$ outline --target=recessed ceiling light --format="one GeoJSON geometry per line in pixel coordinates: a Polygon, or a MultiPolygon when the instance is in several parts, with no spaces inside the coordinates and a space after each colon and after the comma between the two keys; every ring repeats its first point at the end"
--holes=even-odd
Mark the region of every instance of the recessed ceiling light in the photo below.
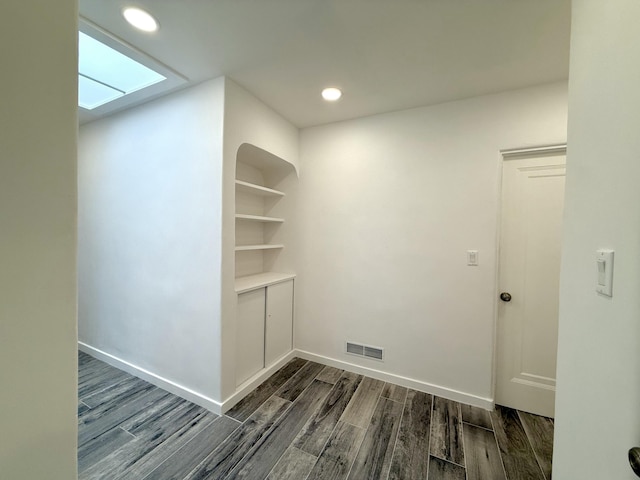
{"type": "Polygon", "coordinates": [[[147,12],[141,9],[133,7],[128,7],[123,10],[123,16],[131,25],[140,30],[147,32],[154,32],[158,30],[158,23],[154,17],[147,12]]]}
{"type": "Polygon", "coordinates": [[[325,100],[330,101],[336,101],[341,98],[343,92],[339,89],[334,87],[329,87],[322,90],[322,96],[325,100]]]}

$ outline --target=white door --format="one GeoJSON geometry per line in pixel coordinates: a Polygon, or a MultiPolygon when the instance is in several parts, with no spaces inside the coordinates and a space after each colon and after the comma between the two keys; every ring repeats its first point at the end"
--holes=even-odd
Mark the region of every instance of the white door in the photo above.
{"type": "Polygon", "coordinates": [[[498,309],[496,403],[536,414],[553,417],[555,400],[561,237],[565,176],[565,154],[511,159],[505,156],[503,167],[501,230],[500,243],[499,290],[501,297],[498,309]]]}
{"type": "Polygon", "coordinates": [[[293,280],[271,285],[267,289],[267,299],[265,333],[265,366],[269,366],[286,354],[292,350],[293,315],[293,280]]]}

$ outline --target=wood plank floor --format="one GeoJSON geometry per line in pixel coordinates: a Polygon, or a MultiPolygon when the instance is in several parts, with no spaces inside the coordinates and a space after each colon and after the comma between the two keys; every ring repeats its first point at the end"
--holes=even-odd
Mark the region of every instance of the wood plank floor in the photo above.
{"type": "Polygon", "coordinates": [[[499,406],[492,412],[301,359],[293,359],[223,416],[219,416],[80,352],[79,356],[78,463],[79,479],[130,480],[230,480],[234,479],[277,480],[550,480],[553,443],[553,420],[499,406]]]}

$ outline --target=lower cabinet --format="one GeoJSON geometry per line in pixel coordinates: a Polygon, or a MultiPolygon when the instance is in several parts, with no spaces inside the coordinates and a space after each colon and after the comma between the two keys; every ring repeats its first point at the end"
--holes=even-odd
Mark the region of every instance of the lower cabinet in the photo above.
{"type": "Polygon", "coordinates": [[[266,288],[262,288],[238,295],[237,323],[236,336],[236,385],[239,385],[256,373],[264,367],[264,355],[265,337],[264,333],[266,288]]]}
{"type": "Polygon", "coordinates": [[[241,384],[264,368],[272,364],[292,349],[293,321],[293,279],[272,285],[238,295],[236,367],[236,386],[241,384]]]}
{"type": "Polygon", "coordinates": [[[265,353],[264,360],[265,366],[269,366],[286,354],[292,350],[293,320],[293,279],[289,281],[272,285],[266,288],[265,334],[265,353]]]}

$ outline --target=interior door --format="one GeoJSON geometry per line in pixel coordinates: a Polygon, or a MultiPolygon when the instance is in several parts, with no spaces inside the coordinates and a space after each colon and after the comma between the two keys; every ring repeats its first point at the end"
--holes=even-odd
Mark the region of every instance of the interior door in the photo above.
{"type": "Polygon", "coordinates": [[[536,414],[553,417],[555,400],[560,266],[561,256],[561,233],[564,197],[565,171],[565,155],[547,155],[512,158],[505,157],[503,164],[502,203],[499,267],[499,283],[500,297],[498,309],[496,386],[496,403],[536,414]]]}

